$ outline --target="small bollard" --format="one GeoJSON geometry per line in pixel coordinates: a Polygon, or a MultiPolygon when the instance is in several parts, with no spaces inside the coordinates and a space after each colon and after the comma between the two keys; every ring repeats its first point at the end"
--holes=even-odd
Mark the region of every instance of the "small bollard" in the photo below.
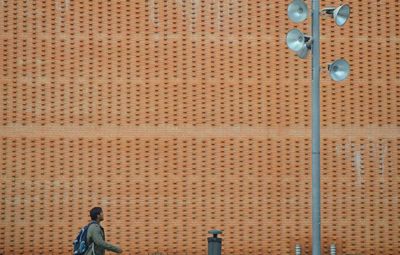
{"type": "Polygon", "coordinates": [[[333,242],[333,244],[331,244],[330,249],[330,255],[336,255],[336,246],[333,242]]]}
{"type": "Polygon", "coordinates": [[[301,248],[300,244],[296,244],[295,247],[295,255],[301,255],[301,248]]]}
{"type": "Polygon", "coordinates": [[[208,233],[213,235],[213,237],[209,237],[207,238],[208,242],[208,255],[221,255],[222,242],[222,238],[218,238],[217,236],[218,234],[222,234],[222,231],[220,230],[212,230],[208,231],[208,233]]]}

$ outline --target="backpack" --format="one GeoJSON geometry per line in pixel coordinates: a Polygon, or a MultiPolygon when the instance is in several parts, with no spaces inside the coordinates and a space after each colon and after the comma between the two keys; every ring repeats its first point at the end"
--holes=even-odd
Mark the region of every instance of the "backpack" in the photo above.
{"type": "Polygon", "coordinates": [[[76,238],[73,242],[73,254],[76,255],[82,255],[86,252],[88,248],[87,241],[87,233],[90,225],[92,224],[96,224],[96,222],[94,220],[87,225],[82,228],[79,232],[76,238]]]}

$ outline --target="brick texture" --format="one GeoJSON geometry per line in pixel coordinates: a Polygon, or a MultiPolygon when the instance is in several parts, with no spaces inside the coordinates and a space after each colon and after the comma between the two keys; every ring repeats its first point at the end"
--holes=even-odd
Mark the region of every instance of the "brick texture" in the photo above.
{"type": "MultiPolygon", "coordinates": [[[[125,254],[148,254],[156,251],[179,255],[206,254],[208,229],[223,229],[223,255],[294,254],[295,243],[301,243],[304,254],[311,254],[311,60],[299,60],[285,46],[285,37],[288,30],[295,27],[310,34],[310,19],[300,24],[291,23],[286,16],[288,1],[234,0],[119,0],[0,0],[0,254],[70,254],[73,240],[81,226],[89,222],[88,211],[95,206],[103,207],[108,241],[122,245],[125,254]]],[[[336,243],[338,254],[400,255],[400,221],[399,217],[400,91],[400,2],[395,0],[380,1],[354,0],[348,2],[352,8],[351,19],[340,29],[328,18],[321,20],[321,144],[322,243],[324,254],[328,254],[330,243],[336,243]],[[326,65],[338,58],[345,58],[351,63],[351,74],[348,80],[336,84],[328,77],[326,65]]],[[[321,1],[322,7],[338,5],[340,1],[321,1]]]]}

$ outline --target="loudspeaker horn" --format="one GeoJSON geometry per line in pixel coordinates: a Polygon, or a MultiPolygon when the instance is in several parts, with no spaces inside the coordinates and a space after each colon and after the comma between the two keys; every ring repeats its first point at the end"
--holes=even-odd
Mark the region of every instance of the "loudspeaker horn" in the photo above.
{"type": "Polygon", "coordinates": [[[301,50],[304,46],[306,43],[306,38],[302,32],[300,30],[296,29],[291,29],[287,34],[286,39],[286,43],[289,49],[290,49],[296,52],[301,50]]]}
{"type": "Polygon", "coordinates": [[[347,61],[343,59],[339,59],[328,65],[328,70],[331,78],[335,81],[340,81],[345,80],[348,76],[350,72],[350,67],[347,61]]]}
{"type": "Polygon", "coordinates": [[[307,6],[304,2],[303,0],[294,0],[288,7],[288,15],[290,20],[296,23],[302,22],[303,21],[307,18],[308,14],[308,10],[307,6]]]}
{"type": "Polygon", "coordinates": [[[350,14],[350,6],[347,4],[343,4],[345,5],[340,5],[340,6],[336,8],[332,7],[324,8],[321,12],[330,16],[333,17],[333,18],[335,22],[338,26],[342,26],[346,23],[349,18],[350,14]]]}

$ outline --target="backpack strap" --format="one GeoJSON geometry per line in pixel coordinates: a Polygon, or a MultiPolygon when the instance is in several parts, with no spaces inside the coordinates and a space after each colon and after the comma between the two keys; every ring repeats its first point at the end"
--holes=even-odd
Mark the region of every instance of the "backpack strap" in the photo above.
{"type": "Polygon", "coordinates": [[[93,241],[92,245],[92,249],[93,255],[95,255],[95,250],[94,249],[95,243],[93,241]]]}
{"type": "Polygon", "coordinates": [[[97,224],[97,222],[93,220],[89,222],[88,226],[90,226],[92,224],[97,224]]]}
{"type": "MultiPolygon", "coordinates": [[[[92,248],[92,254],[95,255],[96,255],[95,252],[94,248],[95,244],[93,240],[91,244],[92,248]]],[[[87,226],[87,231],[88,231],[90,226],[93,224],[97,224],[97,222],[95,221],[91,221],[87,226]]],[[[87,240],[85,241],[90,241],[88,240],[87,240]]],[[[86,237],[87,239],[87,236],[86,237]]]]}

